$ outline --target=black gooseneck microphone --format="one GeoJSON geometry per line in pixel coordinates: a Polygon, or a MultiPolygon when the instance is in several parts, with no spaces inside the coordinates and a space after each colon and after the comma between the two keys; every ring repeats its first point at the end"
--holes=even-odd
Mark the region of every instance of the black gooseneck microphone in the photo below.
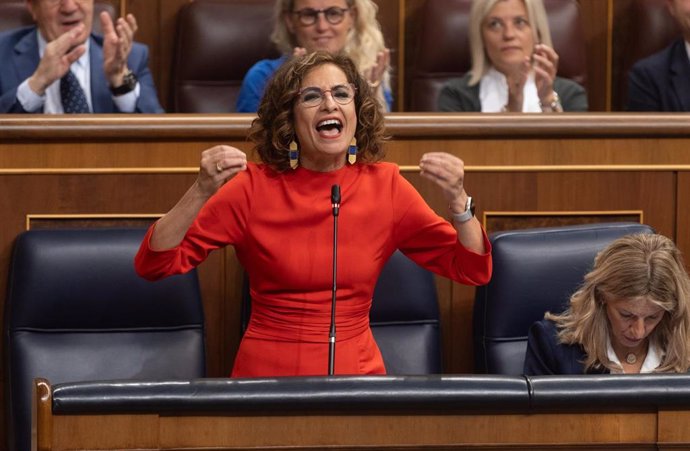
{"type": "Polygon", "coordinates": [[[336,334],[336,298],[337,286],[336,282],[337,270],[337,221],[339,213],[341,198],[340,189],[340,185],[333,185],[331,189],[331,202],[333,217],[333,254],[332,266],[333,270],[332,279],[332,292],[331,315],[331,319],[329,337],[329,350],[328,375],[334,375],[335,350],[336,334]]]}

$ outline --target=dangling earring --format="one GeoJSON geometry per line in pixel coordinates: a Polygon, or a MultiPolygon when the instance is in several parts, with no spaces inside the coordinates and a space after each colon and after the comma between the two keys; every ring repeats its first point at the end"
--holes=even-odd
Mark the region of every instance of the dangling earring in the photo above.
{"type": "Polygon", "coordinates": [[[290,142],[289,149],[289,156],[290,166],[293,170],[297,168],[299,164],[299,151],[297,143],[294,140],[290,142]]]}
{"type": "Polygon", "coordinates": [[[349,164],[355,164],[357,159],[357,142],[355,137],[353,137],[348,149],[348,157],[347,157],[349,164]]]}

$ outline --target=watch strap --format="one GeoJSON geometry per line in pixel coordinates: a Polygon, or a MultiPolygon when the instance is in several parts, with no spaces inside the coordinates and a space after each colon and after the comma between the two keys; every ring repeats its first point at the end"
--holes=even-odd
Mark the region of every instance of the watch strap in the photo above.
{"type": "Polygon", "coordinates": [[[543,104],[540,100],[539,104],[542,109],[548,108],[553,112],[562,112],[563,110],[558,93],[554,90],[552,93],[552,99],[550,103],[546,104],[543,104]]]}
{"type": "Polygon", "coordinates": [[[136,76],[130,69],[124,76],[122,85],[115,87],[110,87],[111,94],[115,96],[120,96],[128,93],[134,90],[138,81],[136,76]]]}
{"type": "Polygon", "coordinates": [[[474,205],[472,197],[468,196],[466,204],[465,211],[461,213],[452,213],[452,217],[455,222],[459,223],[463,223],[468,221],[474,217],[474,205]]]}

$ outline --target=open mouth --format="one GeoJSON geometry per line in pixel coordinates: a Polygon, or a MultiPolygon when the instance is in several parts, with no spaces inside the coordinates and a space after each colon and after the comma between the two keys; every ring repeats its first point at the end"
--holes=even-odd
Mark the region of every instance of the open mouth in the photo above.
{"type": "Polygon", "coordinates": [[[328,119],[318,123],[316,127],[317,132],[322,136],[327,137],[331,137],[339,135],[342,132],[343,126],[340,120],[336,119],[328,119]]]}
{"type": "Polygon", "coordinates": [[[78,26],[82,23],[79,19],[74,21],[70,21],[62,22],[61,24],[63,29],[66,30],[71,30],[78,26]]]}

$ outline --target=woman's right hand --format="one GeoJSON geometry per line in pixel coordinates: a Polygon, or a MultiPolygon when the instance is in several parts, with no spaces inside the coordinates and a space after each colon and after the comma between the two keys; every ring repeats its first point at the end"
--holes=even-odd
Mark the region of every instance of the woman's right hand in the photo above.
{"type": "Polygon", "coordinates": [[[524,87],[527,81],[531,68],[530,60],[527,57],[523,62],[518,65],[505,77],[508,85],[508,101],[506,107],[507,111],[514,112],[522,112],[524,97],[524,87]]]}
{"type": "Polygon", "coordinates": [[[241,171],[246,170],[247,164],[246,154],[237,148],[225,145],[218,145],[203,151],[201,157],[200,169],[197,181],[199,187],[205,196],[209,197],[215,193],[225,182],[233,177],[241,171]]]}
{"type": "Polygon", "coordinates": [[[377,53],[376,63],[370,68],[364,71],[364,76],[374,90],[379,87],[383,81],[384,75],[390,64],[390,50],[387,48],[377,53]]]}

